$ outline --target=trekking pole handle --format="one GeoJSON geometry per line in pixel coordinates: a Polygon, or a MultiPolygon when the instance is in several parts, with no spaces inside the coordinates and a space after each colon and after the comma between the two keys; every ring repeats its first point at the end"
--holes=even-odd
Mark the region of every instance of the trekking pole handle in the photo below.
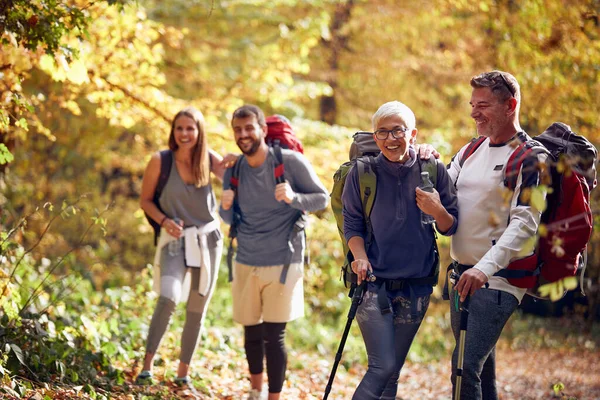
{"type": "Polygon", "coordinates": [[[366,279],[364,279],[368,282],[375,282],[377,278],[376,277],[372,272],[371,270],[367,270],[366,273],[366,279]]]}
{"type": "Polygon", "coordinates": [[[456,284],[460,278],[460,274],[459,274],[453,270],[450,272],[449,279],[450,283],[452,283],[453,285],[457,285],[456,284]]]}

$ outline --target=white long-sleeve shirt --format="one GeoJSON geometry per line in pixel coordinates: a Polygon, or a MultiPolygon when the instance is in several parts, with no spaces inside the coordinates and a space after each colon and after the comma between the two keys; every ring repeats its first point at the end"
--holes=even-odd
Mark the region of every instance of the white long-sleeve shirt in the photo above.
{"type": "MultiPolygon", "coordinates": [[[[461,264],[470,265],[486,274],[489,279],[489,288],[500,290],[513,294],[520,302],[527,290],[510,285],[505,278],[492,275],[507,267],[510,262],[524,256],[521,252],[531,237],[535,237],[542,213],[527,205],[521,204],[519,200],[522,187],[535,186],[539,184],[539,171],[535,168],[522,169],[519,173],[515,190],[509,198],[510,203],[505,201],[504,174],[507,162],[514,149],[510,144],[492,145],[487,138],[476,151],[466,160],[461,168],[459,162],[467,146],[466,144],[453,159],[448,170],[449,176],[456,186],[459,210],[461,218],[458,228],[451,241],[451,257],[461,264]]],[[[542,154],[537,158],[542,163],[546,156],[542,154]]]]}

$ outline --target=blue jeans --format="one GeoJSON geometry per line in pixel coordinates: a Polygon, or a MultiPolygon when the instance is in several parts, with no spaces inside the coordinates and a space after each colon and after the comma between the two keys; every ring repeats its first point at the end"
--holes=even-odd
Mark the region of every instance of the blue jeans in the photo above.
{"type": "Polygon", "coordinates": [[[393,311],[382,316],[378,301],[378,294],[374,292],[367,292],[357,311],[356,318],[364,340],[368,356],[368,369],[353,396],[353,400],[394,400],[396,396],[399,375],[411,345],[429,305],[429,295],[416,298],[417,306],[417,318],[411,317],[411,300],[401,296],[390,299],[393,311]]]}
{"type": "MultiPolygon", "coordinates": [[[[495,346],[506,323],[519,304],[517,298],[508,292],[482,288],[478,290],[470,298],[468,307],[469,311],[464,351],[463,369],[461,383],[461,400],[498,400],[495,370],[495,346]]],[[[450,292],[451,322],[452,329],[457,343],[454,350],[452,360],[452,374],[451,378],[453,387],[452,395],[454,399],[459,346],[460,324],[460,311],[456,310],[455,299],[456,293],[453,287],[450,292]]]]}

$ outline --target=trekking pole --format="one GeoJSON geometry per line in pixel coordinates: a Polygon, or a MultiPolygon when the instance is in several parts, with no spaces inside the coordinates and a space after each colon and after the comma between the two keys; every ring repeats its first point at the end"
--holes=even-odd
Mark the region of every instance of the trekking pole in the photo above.
{"type": "MultiPolygon", "coordinates": [[[[465,345],[467,328],[469,312],[468,308],[470,296],[468,294],[460,307],[461,314],[460,317],[460,329],[457,367],[455,387],[454,400],[461,400],[461,392],[462,376],[464,360],[465,345]]],[[[453,272],[451,275],[451,279],[453,279],[457,282],[460,276],[453,272]]],[[[458,292],[455,291],[455,299],[458,308],[458,292]]]]}
{"type": "Polygon", "coordinates": [[[334,379],[342,354],[352,323],[357,311],[357,309],[362,300],[363,295],[366,288],[367,281],[375,281],[375,276],[369,273],[367,275],[367,279],[355,288],[353,293],[351,306],[347,317],[347,321],[338,349],[335,358],[334,365],[333,365],[325,391],[324,396],[322,400],[327,400],[328,397],[331,390],[334,379]]]}

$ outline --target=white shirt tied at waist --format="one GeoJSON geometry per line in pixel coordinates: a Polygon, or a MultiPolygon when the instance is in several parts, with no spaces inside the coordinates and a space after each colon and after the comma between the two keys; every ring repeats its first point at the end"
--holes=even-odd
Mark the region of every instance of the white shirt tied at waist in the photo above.
{"type": "MultiPolygon", "coordinates": [[[[197,289],[202,296],[206,296],[209,290],[211,281],[210,256],[207,240],[207,235],[220,227],[219,221],[215,220],[200,227],[192,226],[184,229],[184,247],[185,251],[184,258],[186,267],[200,268],[200,274],[199,285],[197,289]]],[[[170,242],[177,239],[169,234],[165,229],[161,229],[154,259],[153,279],[153,290],[160,295],[160,263],[162,248],[170,242]]],[[[189,294],[191,283],[191,275],[187,272],[183,284],[182,301],[185,302],[189,294]]]]}

